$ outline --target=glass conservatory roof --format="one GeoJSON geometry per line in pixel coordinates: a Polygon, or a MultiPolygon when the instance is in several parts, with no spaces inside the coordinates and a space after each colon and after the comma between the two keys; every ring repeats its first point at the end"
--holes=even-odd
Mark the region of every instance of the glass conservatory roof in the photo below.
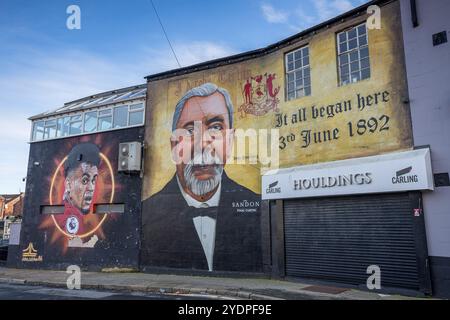
{"type": "Polygon", "coordinates": [[[70,102],[64,104],[64,106],[33,116],[28,119],[34,120],[60,114],[83,110],[103,106],[110,104],[114,104],[126,101],[138,99],[144,99],[146,96],[147,87],[146,83],[141,85],[114,90],[98,94],[93,95],[80,99],[70,102]]]}

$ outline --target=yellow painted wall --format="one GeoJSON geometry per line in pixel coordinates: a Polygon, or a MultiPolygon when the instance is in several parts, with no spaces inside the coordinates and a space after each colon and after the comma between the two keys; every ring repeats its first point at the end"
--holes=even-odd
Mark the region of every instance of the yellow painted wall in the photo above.
{"type": "MultiPolygon", "coordinates": [[[[407,96],[406,80],[401,33],[399,5],[396,1],[381,8],[381,30],[368,30],[368,34],[371,75],[369,79],[343,86],[338,85],[336,33],[365,21],[366,16],[358,17],[323,30],[269,54],[254,59],[180,76],[149,82],[148,91],[146,130],[146,151],[143,196],[144,200],[164,187],[175,173],[175,167],[170,158],[170,138],[173,111],[177,102],[187,90],[207,82],[211,82],[228,90],[231,96],[235,111],[234,118],[235,128],[271,129],[276,127],[276,114],[273,110],[262,116],[248,114],[244,117],[237,111],[244,101],[242,90],[247,77],[268,73],[276,73],[275,87],[280,86],[278,112],[290,116],[300,108],[307,108],[307,121],[280,128],[280,135],[285,136],[293,133],[297,136],[296,140],[280,151],[280,167],[287,167],[373,155],[412,148],[411,124],[408,104],[403,102],[407,96]],[[309,45],[312,92],[310,96],[286,101],[285,94],[284,54],[304,45],[309,45]],[[389,116],[389,129],[350,137],[348,133],[348,122],[352,122],[355,129],[359,119],[379,118],[383,115],[389,116]],[[339,129],[339,139],[303,148],[298,134],[303,130],[321,131],[339,129]],[[320,107],[338,103],[345,100],[352,100],[352,110],[327,118],[311,119],[311,106],[320,107]],[[358,111],[356,95],[366,96],[385,91],[389,92],[389,102],[358,111]]],[[[260,167],[256,165],[244,165],[232,164],[225,167],[226,172],[232,179],[260,194],[260,167]]]]}

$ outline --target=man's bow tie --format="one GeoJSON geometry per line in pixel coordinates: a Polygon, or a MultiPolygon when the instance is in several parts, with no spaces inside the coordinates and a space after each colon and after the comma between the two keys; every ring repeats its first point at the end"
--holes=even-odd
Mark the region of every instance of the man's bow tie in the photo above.
{"type": "Polygon", "coordinates": [[[200,217],[198,216],[205,217],[209,217],[215,219],[217,219],[217,207],[208,207],[206,208],[191,208],[191,212],[193,217],[200,217]]]}

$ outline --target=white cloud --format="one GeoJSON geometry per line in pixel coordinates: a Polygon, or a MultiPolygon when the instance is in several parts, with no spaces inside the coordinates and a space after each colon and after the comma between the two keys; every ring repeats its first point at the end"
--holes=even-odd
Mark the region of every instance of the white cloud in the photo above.
{"type": "MultiPolygon", "coordinates": [[[[231,55],[236,53],[237,51],[225,45],[206,41],[194,41],[190,43],[175,43],[173,46],[175,52],[182,67],[184,67],[203,62],[231,55]]],[[[170,50],[163,50],[156,48],[146,48],[142,57],[142,63],[147,66],[147,72],[145,76],[154,72],[158,72],[171,69],[178,68],[178,66],[173,54],[170,50]]]]}
{"type": "Polygon", "coordinates": [[[331,2],[327,0],[317,0],[313,1],[316,12],[316,21],[322,21],[328,19],[333,13],[330,4],[331,2]]]}
{"type": "Polygon", "coordinates": [[[348,0],[334,0],[332,4],[332,6],[342,13],[350,10],[354,7],[352,3],[348,0]]]}
{"type": "Polygon", "coordinates": [[[270,23],[287,23],[288,21],[288,13],[285,12],[280,10],[277,10],[272,6],[268,4],[264,4],[260,7],[266,20],[270,23]]]}
{"type": "Polygon", "coordinates": [[[305,5],[305,3],[301,6],[293,10],[293,15],[276,9],[272,6],[268,4],[263,4],[261,7],[263,14],[266,20],[271,23],[278,23],[286,25],[291,29],[297,32],[306,29],[345,12],[350,10],[356,6],[368,1],[366,0],[309,0],[309,5],[305,5]]]}
{"type": "Polygon", "coordinates": [[[307,14],[303,8],[297,8],[297,10],[295,10],[296,17],[297,17],[296,21],[296,25],[291,28],[298,32],[313,26],[317,21],[317,17],[313,15],[309,14],[307,14]]]}
{"type": "Polygon", "coordinates": [[[316,12],[317,19],[317,23],[322,22],[333,17],[343,13],[352,9],[354,6],[351,1],[347,0],[311,0],[314,5],[316,12]]]}
{"type": "Polygon", "coordinates": [[[182,44],[177,47],[178,51],[178,55],[180,58],[180,63],[185,66],[191,65],[205,61],[211,60],[227,56],[234,54],[236,51],[228,47],[209,42],[194,42],[190,44],[182,44]],[[180,52],[182,53],[180,56],[180,52]]]}
{"type": "MultiPolygon", "coordinates": [[[[295,11],[295,16],[296,18],[295,25],[288,25],[293,29],[297,31],[303,30],[318,24],[331,18],[348,11],[352,9],[356,6],[349,0],[310,0],[313,10],[308,12],[302,7],[298,7],[295,11]]],[[[357,6],[367,1],[365,0],[358,0],[357,6]]]]}
{"type": "MultiPolygon", "coordinates": [[[[104,91],[139,84],[145,83],[144,77],[153,73],[160,72],[178,67],[169,48],[140,48],[137,54],[124,60],[114,59],[87,52],[62,50],[54,51],[50,54],[30,48],[20,48],[22,54],[7,61],[1,62],[2,70],[0,74],[0,147],[1,152],[0,163],[0,193],[16,193],[20,187],[23,192],[25,186],[21,180],[26,175],[29,147],[27,143],[29,139],[31,123],[26,119],[33,115],[60,107],[66,102],[104,91]]],[[[233,54],[235,50],[224,45],[208,42],[197,41],[189,43],[179,43],[174,45],[176,51],[182,65],[185,66],[233,54]]]]}
{"type": "Polygon", "coordinates": [[[366,0],[309,0],[309,5],[305,4],[305,2],[300,6],[295,9],[291,15],[282,11],[276,10],[271,6],[266,4],[261,6],[264,16],[268,22],[275,23],[280,23],[285,25],[296,32],[304,30],[352,9],[368,1],[366,0]]]}

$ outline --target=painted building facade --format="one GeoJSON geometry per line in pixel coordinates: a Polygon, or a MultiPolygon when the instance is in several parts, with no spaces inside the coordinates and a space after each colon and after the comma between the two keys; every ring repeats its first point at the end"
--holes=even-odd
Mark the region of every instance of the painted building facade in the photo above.
{"type": "Polygon", "coordinates": [[[398,287],[431,293],[431,288],[421,190],[433,190],[429,150],[414,151],[402,33],[400,6],[399,1],[374,1],[379,6],[380,28],[372,28],[368,23],[367,5],[266,48],[189,67],[148,76],[147,104],[152,106],[146,120],[146,149],[143,189],[141,265],[145,269],[180,269],[194,271],[267,273],[279,277],[300,277],[362,285],[366,283],[368,270],[374,267],[382,270],[382,287],[398,287]],[[276,140],[279,170],[262,160],[261,153],[252,154],[249,148],[239,154],[238,131],[254,130],[258,133],[278,131],[267,140],[276,140]],[[309,180],[304,177],[323,166],[325,170],[309,180]],[[351,172],[354,165],[362,166],[360,172],[351,172]],[[286,174],[286,184],[282,186],[280,174],[286,174]],[[328,188],[329,193],[321,193],[320,188],[328,188]],[[334,169],[337,176],[327,177],[334,169]]]}
{"type": "MultiPolygon", "coordinates": [[[[74,101],[57,110],[34,117],[30,151],[24,217],[19,244],[10,246],[9,266],[52,268],[75,264],[91,269],[110,267],[128,267],[150,272],[156,270],[205,274],[234,273],[312,279],[365,287],[370,273],[381,273],[381,287],[434,293],[436,288],[448,288],[443,275],[448,265],[445,209],[449,207],[444,188],[435,188],[434,173],[446,172],[444,140],[433,140],[434,124],[428,117],[422,97],[427,97],[428,87],[419,96],[414,74],[418,59],[412,36],[423,29],[407,30],[406,1],[374,1],[265,48],[188,67],[148,76],[146,85],[127,88],[74,101]],[[143,144],[143,165],[140,174],[120,171],[122,143],[139,142],[143,144]],[[374,26],[367,8],[377,4],[380,27],[374,26]],[[421,118],[430,120],[423,126],[417,125],[421,118]]],[[[440,128],[444,131],[446,95],[435,99],[440,128]]],[[[440,60],[447,58],[444,45],[439,48],[440,60]]],[[[435,83],[426,77],[429,86],[435,83]]],[[[445,80],[445,68],[440,75],[445,80]]]]}
{"type": "Polygon", "coordinates": [[[141,179],[138,173],[119,170],[121,166],[120,154],[123,153],[121,143],[134,142],[142,142],[146,91],[145,86],[137,86],[99,94],[65,104],[62,108],[32,117],[33,125],[28,169],[24,209],[25,213],[21,228],[19,243],[10,243],[8,257],[8,265],[26,268],[63,268],[69,265],[77,265],[82,268],[97,270],[107,267],[138,268],[140,235],[141,179]]]}

